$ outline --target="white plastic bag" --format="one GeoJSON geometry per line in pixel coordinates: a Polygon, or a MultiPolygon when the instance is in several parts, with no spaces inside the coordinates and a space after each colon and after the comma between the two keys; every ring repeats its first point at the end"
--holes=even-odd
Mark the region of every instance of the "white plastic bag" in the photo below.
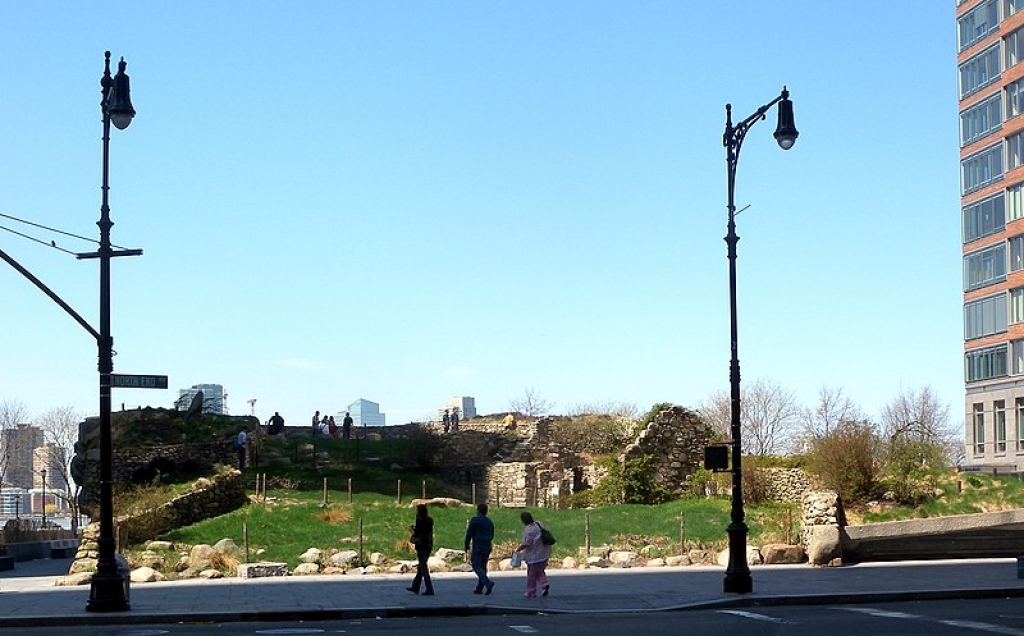
{"type": "Polygon", "coordinates": [[[516,568],[521,567],[522,563],[522,556],[520,552],[516,551],[512,553],[511,560],[511,567],[516,568]]]}

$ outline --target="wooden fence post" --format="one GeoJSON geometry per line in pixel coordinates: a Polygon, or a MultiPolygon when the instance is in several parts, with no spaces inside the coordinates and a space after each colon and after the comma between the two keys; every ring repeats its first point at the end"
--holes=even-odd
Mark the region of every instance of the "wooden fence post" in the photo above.
{"type": "Polygon", "coordinates": [[[589,558],[591,554],[591,537],[590,522],[589,513],[585,513],[585,555],[589,558]]]}
{"type": "Polygon", "coordinates": [[[352,504],[353,500],[353,482],[351,476],[348,480],[348,503],[352,504]]]}
{"type": "Polygon", "coordinates": [[[397,505],[401,505],[402,501],[401,484],[401,479],[397,479],[397,505]]]}

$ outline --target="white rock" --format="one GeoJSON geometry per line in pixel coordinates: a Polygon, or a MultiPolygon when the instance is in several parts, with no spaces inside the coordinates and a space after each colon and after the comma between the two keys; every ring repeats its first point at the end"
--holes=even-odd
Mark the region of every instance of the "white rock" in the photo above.
{"type": "Polygon", "coordinates": [[[298,575],[307,575],[318,574],[320,569],[318,563],[309,562],[305,562],[300,564],[293,570],[293,574],[298,575]]]}
{"type": "Polygon", "coordinates": [[[165,578],[160,572],[148,567],[141,567],[131,572],[130,579],[132,583],[143,583],[163,581],[165,578]]]}
{"type": "Polygon", "coordinates": [[[322,551],[316,548],[310,548],[299,557],[300,561],[307,564],[320,563],[322,556],[322,551]]]}

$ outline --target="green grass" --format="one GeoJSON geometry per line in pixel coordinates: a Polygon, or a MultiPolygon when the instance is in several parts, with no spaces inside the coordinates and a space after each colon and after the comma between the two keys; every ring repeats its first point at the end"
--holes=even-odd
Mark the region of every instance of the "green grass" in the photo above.
{"type": "Polygon", "coordinates": [[[934,477],[934,488],[941,491],[943,495],[925,501],[915,506],[903,506],[880,509],[869,509],[862,513],[863,523],[872,523],[910,519],[981,513],[1017,508],[1024,508],[1024,482],[1012,476],[996,476],[967,473],[944,473],[934,477]]]}
{"type": "MultiPolygon", "coordinates": [[[[237,511],[168,533],[164,538],[183,544],[214,543],[223,538],[230,538],[244,548],[243,524],[247,530],[252,559],[286,562],[293,567],[298,564],[298,556],[310,547],[326,550],[358,549],[360,520],[363,528],[363,553],[381,552],[393,559],[413,559],[414,555],[405,548],[409,525],[413,522],[414,512],[407,503],[400,505],[393,499],[367,493],[354,494],[352,504],[347,504],[347,492],[330,491],[329,503],[327,510],[343,513],[347,521],[333,522],[323,519],[322,492],[270,490],[267,503],[254,503],[237,511]],[[266,551],[257,558],[254,553],[259,549],[266,551]]],[[[664,554],[680,553],[680,513],[683,513],[686,548],[702,547],[709,548],[724,547],[726,541],[725,528],[729,522],[729,502],[724,498],[683,500],[657,506],[622,505],[590,510],[531,509],[537,519],[553,532],[559,541],[554,547],[554,557],[579,556],[579,548],[585,545],[588,516],[591,546],[611,545],[623,548],[639,549],[649,544],[654,545],[664,554]]],[[[470,505],[460,508],[431,508],[430,513],[435,521],[435,548],[462,549],[466,524],[476,512],[470,505]]],[[[506,558],[521,537],[522,526],[518,509],[492,508],[489,515],[496,525],[495,557],[506,558]]],[[[752,539],[756,538],[759,526],[752,525],[752,539]]]]}

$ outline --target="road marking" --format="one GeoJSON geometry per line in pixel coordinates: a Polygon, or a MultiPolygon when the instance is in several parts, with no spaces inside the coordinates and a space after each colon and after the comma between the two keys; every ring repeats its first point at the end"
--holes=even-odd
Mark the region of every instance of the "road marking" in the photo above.
{"type": "Polygon", "coordinates": [[[283,628],[277,629],[258,630],[254,633],[259,634],[285,635],[296,634],[317,634],[326,632],[322,629],[306,628],[283,628]]]}
{"type": "Polygon", "coordinates": [[[719,613],[731,614],[745,618],[778,624],[784,624],[788,622],[780,618],[739,610],[719,610],[719,613]]]}
{"type": "Polygon", "coordinates": [[[872,616],[884,618],[913,619],[922,620],[926,620],[925,617],[917,615],[900,612],[888,611],[874,608],[848,607],[844,607],[843,610],[865,614],[872,616]]]}
{"type": "Polygon", "coordinates": [[[537,629],[531,626],[527,625],[510,625],[510,628],[515,631],[522,633],[537,633],[538,631],[537,629]]]}
{"type": "Polygon", "coordinates": [[[940,620],[940,623],[954,627],[960,628],[971,629],[1010,636],[1020,636],[1024,635],[1024,631],[1014,628],[972,621],[940,620]]]}

